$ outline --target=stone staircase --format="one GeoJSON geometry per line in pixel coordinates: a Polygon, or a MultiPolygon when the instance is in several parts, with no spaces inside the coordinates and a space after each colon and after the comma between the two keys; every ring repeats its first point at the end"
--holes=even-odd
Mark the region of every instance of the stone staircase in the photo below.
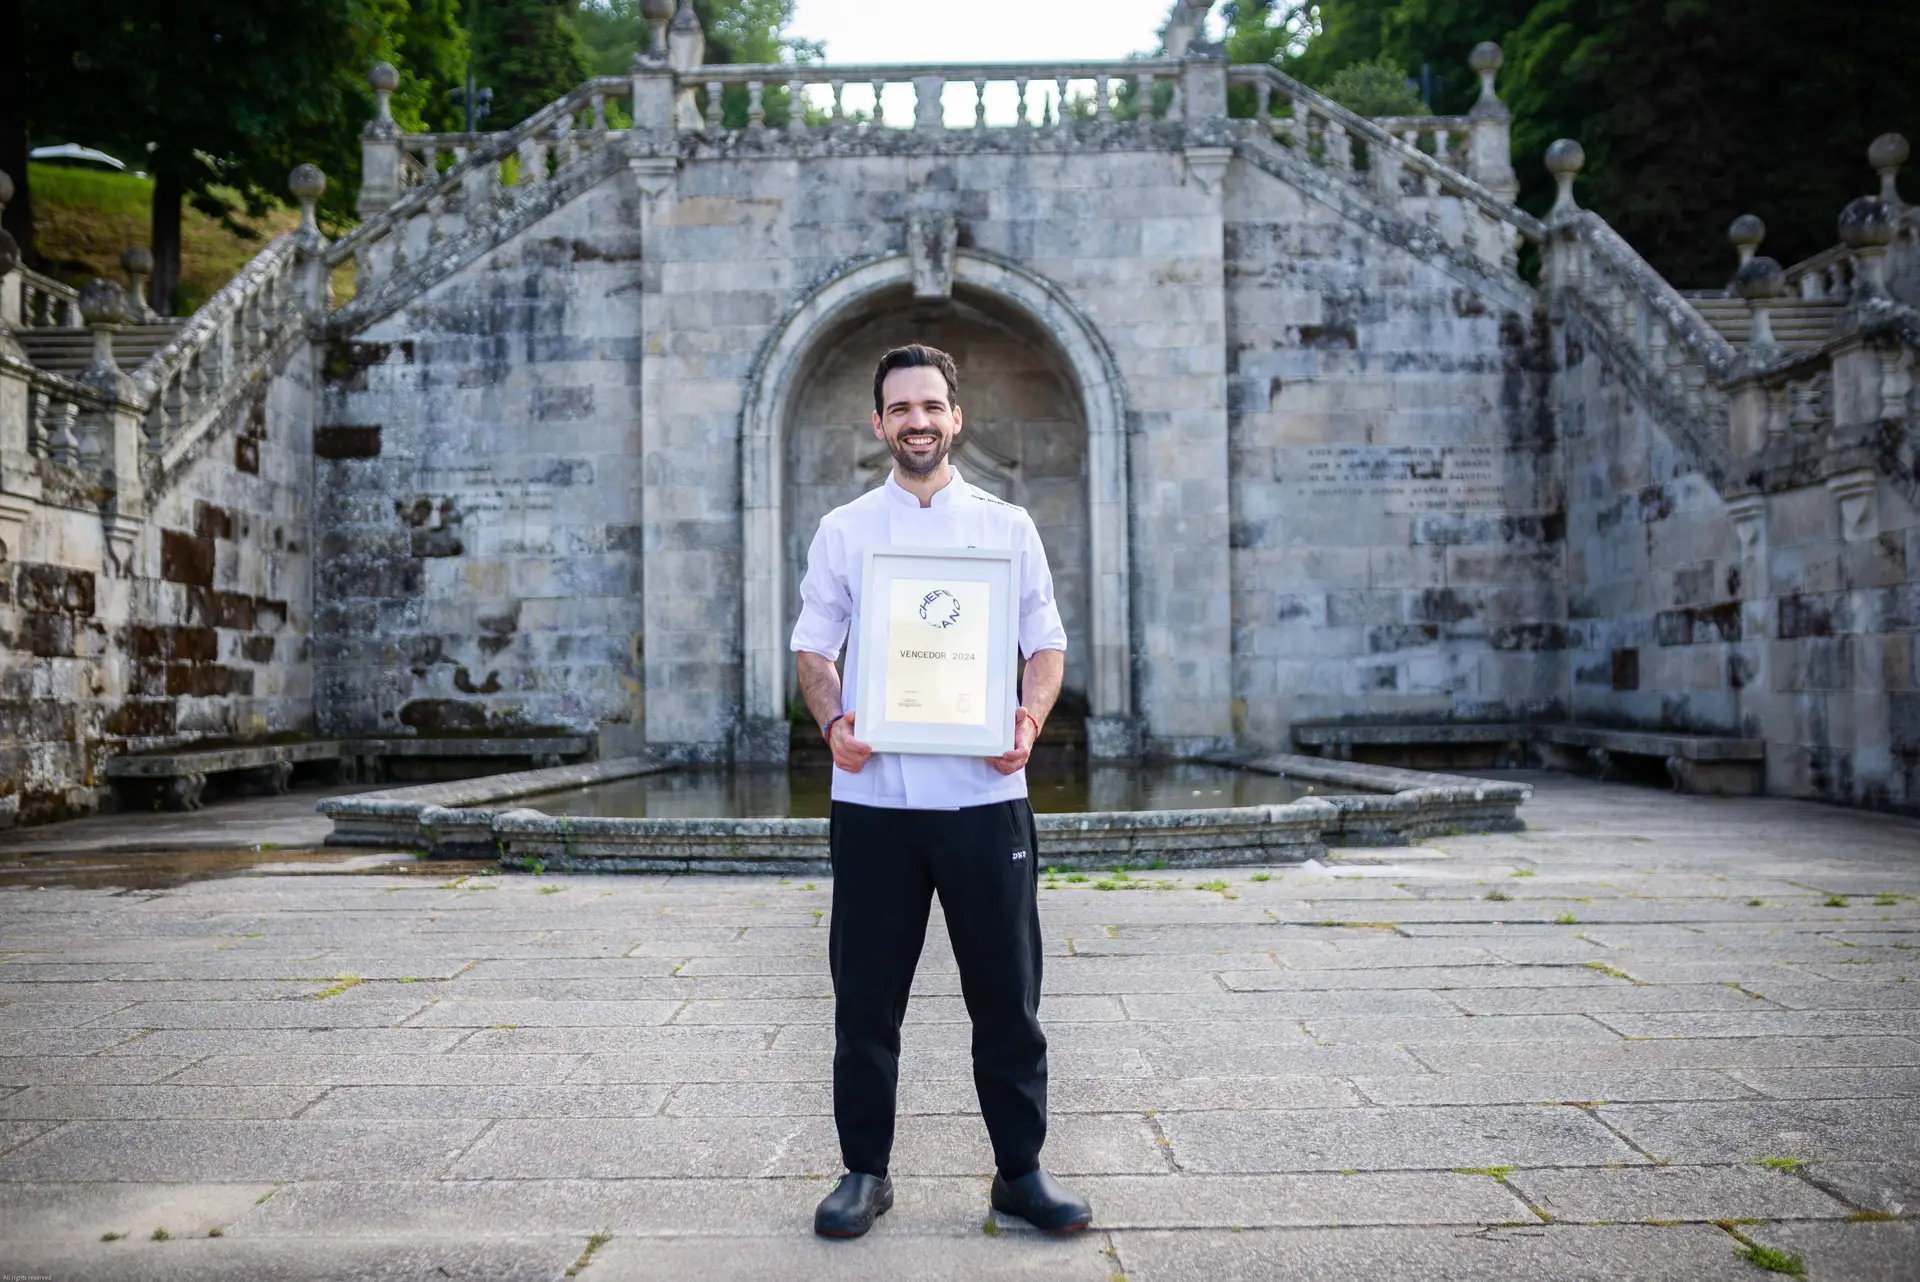
{"type": "MultiPolygon", "coordinates": [[[[84,372],[90,363],[93,346],[92,331],[83,327],[24,328],[14,335],[31,363],[40,369],[72,377],[84,372]]],[[[113,350],[117,364],[124,371],[136,370],[179,333],[179,320],[154,323],[122,325],[114,335],[113,350]]]]}
{"type": "MultiPolygon", "coordinates": [[[[1790,352],[1816,349],[1831,335],[1834,320],[1844,304],[1839,300],[1810,299],[1782,299],[1770,309],[1772,332],[1781,348],[1790,352]]],[[[1751,318],[1747,303],[1739,297],[1688,295],[1687,300],[1701,316],[1735,348],[1744,349],[1751,330],[1751,318]]]]}

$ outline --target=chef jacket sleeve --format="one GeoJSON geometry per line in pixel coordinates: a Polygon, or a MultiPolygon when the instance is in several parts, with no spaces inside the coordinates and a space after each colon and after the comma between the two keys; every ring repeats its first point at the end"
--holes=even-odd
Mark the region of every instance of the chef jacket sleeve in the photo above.
{"type": "Polygon", "coordinates": [[[1024,521],[1024,542],[1021,563],[1019,645],[1024,658],[1041,650],[1067,650],[1067,636],[1056,604],[1052,579],[1044,548],[1036,528],[1030,518],[1024,521]]]}
{"type": "Polygon", "coordinates": [[[823,521],[810,546],[806,573],[800,586],[801,609],[791,637],[790,648],[796,652],[811,652],[836,661],[847,638],[853,607],[850,587],[842,566],[840,540],[832,536],[823,521]]]}

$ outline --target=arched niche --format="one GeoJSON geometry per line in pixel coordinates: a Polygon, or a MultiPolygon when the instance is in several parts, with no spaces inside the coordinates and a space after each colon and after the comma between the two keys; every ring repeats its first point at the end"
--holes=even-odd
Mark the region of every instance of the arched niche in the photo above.
{"type": "MultiPolygon", "coordinates": [[[[748,390],[742,435],[744,543],[744,715],[749,728],[784,722],[792,659],[787,643],[792,623],[790,596],[789,435],[797,408],[820,368],[842,354],[832,345],[877,318],[897,314],[910,321],[915,314],[912,264],[906,255],[893,255],[854,266],[818,288],[780,325],[763,353],[748,390]]],[[[990,255],[964,249],[955,256],[953,314],[1049,342],[1056,366],[1069,384],[1084,431],[1085,558],[1084,681],[1090,717],[1126,722],[1132,717],[1125,396],[1110,353],[1092,326],[1058,289],[1034,273],[990,255]]],[[[778,744],[778,733],[749,733],[740,742],[778,744]]],[[[973,461],[991,489],[990,458],[973,461]]],[[[970,376],[963,367],[962,407],[970,376]]]]}

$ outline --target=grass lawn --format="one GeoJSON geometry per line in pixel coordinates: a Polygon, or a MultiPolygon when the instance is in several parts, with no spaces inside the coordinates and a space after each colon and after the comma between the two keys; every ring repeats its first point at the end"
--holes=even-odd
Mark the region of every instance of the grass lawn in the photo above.
{"type": "MultiPolygon", "coordinates": [[[[77,287],[97,276],[126,284],[118,257],[127,246],[149,243],[152,180],[123,173],[32,162],[29,167],[38,247],[46,273],[77,287]]],[[[256,239],[241,239],[189,206],[182,213],[182,273],[176,298],[175,315],[187,316],[235,275],[273,237],[293,230],[299,220],[296,209],[276,207],[250,226],[259,233],[256,239]]]]}

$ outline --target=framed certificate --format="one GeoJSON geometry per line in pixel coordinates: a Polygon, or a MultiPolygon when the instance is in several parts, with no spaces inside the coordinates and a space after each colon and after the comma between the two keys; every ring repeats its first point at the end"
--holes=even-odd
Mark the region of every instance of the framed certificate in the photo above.
{"type": "Polygon", "coordinates": [[[1015,740],[1018,569],[1020,552],[1012,549],[890,548],[866,552],[863,570],[860,623],[860,671],[855,695],[856,737],[881,752],[993,757],[1011,750],[1015,740]]]}

